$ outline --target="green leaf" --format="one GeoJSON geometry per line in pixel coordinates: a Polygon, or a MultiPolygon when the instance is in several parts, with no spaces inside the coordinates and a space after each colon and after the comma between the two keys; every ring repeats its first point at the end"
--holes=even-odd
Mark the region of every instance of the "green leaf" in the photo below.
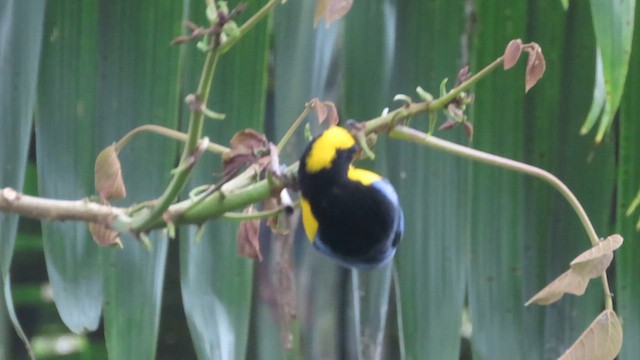
{"type": "MultiPolygon", "coordinates": [[[[251,308],[253,272],[253,261],[241,257],[238,252],[235,238],[240,222],[218,219],[206,225],[200,240],[196,240],[196,228],[184,229],[181,233],[184,238],[180,244],[180,277],[184,308],[195,349],[199,359],[243,359],[247,351],[251,308]]],[[[235,133],[248,127],[260,132],[264,124],[269,36],[267,30],[268,20],[264,19],[219,60],[208,107],[224,113],[226,117],[221,121],[208,120],[205,124],[204,133],[214,142],[226,145],[235,133]]],[[[182,80],[184,93],[195,92],[197,85],[198,73],[205,56],[191,44],[183,45],[185,53],[183,60],[185,66],[182,80]]],[[[192,177],[192,185],[211,184],[219,180],[215,175],[222,173],[222,160],[216,156],[205,156],[199,162],[192,177]]],[[[237,20],[239,26],[265,4],[264,0],[247,1],[248,8],[237,20]]],[[[203,22],[203,2],[196,1],[192,3],[189,21],[203,22]]]]}
{"type": "MultiPolygon", "coordinates": [[[[97,1],[78,2],[58,0],[48,2],[43,41],[42,59],[38,89],[38,104],[36,116],[36,144],[39,188],[40,196],[59,199],[82,199],[95,193],[93,183],[93,171],[94,155],[97,150],[93,130],[96,121],[95,102],[97,47],[97,1]]],[[[80,222],[59,222],[43,221],[42,226],[46,264],[56,306],[63,321],[72,331],[79,333],[95,330],[99,325],[103,301],[102,266],[98,248],[91,238],[87,224],[80,222]]]]}
{"type": "MultiPolygon", "coordinates": [[[[40,43],[44,13],[45,2],[28,2],[8,0],[0,3],[0,21],[3,25],[0,31],[0,84],[0,188],[12,187],[20,191],[23,185],[32,120],[39,60],[40,56],[40,43]]],[[[0,212],[0,283],[8,315],[18,335],[25,344],[31,358],[34,358],[27,338],[18,321],[15,311],[11,294],[10,269],[16,235],[18,220],[17,215],[0,212]]]]}
{"type": "MultiPolygon", "coordinates": [[[[470,238],[468,202],[470,196],[468,184],[470,167],[467,161],[406,143],[393,142],[389,144],[388,173],[399,194],[405,214],[405,235],[395,259],[398,272],[400,320],[403,336],[401,345],[406,359],[455,359],[459,357],[460,343],[460,330],[465,293],[466,275],[466,263],[470,238]]],[[[393,93],[412,94],[418,85],[432,93],[437,93],[444,78],[454,78],[469,59],[461,50],[460,39],[470,34],[465,33],[464,1],[415,1],[397,1],[396,38],[404,40],[396,42],[393,80],[393,93]]],[[[459,142],[467,142],[461,127],[460,131],[438,132],[435,135],[459,142]]],[[[428,116],[420,116],[412,120],[412,125],[422,129],[429,129],[428,116]]],[[[501,55],[507,42],[496,55],[501,55]]]]}
{"type": "Polygon", "coordinates": [[[622,96],[630,58],[634,25],[635,7],[635,0],[608,1],[592,0],[590,2],[594,29],[599,50],[602,57],[602,68],[605,81],[606,99],[606,104],[600,119],[600,124],[596,136],[596,143],[600,144],[605,133],[610,127],[619,106],[622,96]]]}
{"type": "MultiPolygon", "coordinates": [[[[97,149],[102,149],[117,140],[132,128],[145,123],[152,123],[177,129],[178,106],[181,102],[177,93],[179,49],[168,44],[181,30],[182,4],[177,1],[130,1],[100,2],[98,10],[98,45],[95,125],[93,130],[97,149]]],[[[151,359],[155,357],[167,246],[167,240],[157,231],[148,235],[153,249],[149,250],[129,236],[122,236],[124,249],[102,249],[104,268],[104,319],[107,350],[111,359],[151,359]]],[[[175,142],[152,136],[140,136],[128,144],[119,154],[128,194],[128,198],[115,204],[139,202],[159,197],[170,180],[170,172],[177,154],[175,142]]]]}
{"type": "MultiPolygon", "coordinates": [[[[640,298],[640,285],[637,280],[640,269],[640,263],[637,256],[640,252],[640,234],[635,227],[638,221],[638,209],[628,217],[625,213],[632,202],[640,187],[640,143],[637,138],[640,133],[640,104],[638,100],[640,96],[640,26],[637,26],[634,33],[633,50],[630,64],[629,75],[620,109],[619,123],[617,183],[615,222],[617,231],[627,240],[615,256],[616,266],[616,286],[614,291],[619,318],[624,320],[624,339],[619,359],[624,360],[635,359],[640,352],[640,309],[637,305],[640,298]]],[[[636,7],[636,17],[640,17],[640,7],[636,7]]]]}

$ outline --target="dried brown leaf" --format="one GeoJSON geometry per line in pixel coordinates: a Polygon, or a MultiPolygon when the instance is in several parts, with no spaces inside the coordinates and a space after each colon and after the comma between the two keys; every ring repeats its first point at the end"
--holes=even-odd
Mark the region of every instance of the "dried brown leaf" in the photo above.
{"type": "Polygon", "coordinates": [[[606,239],[600,242],[595,246],[576,257],[571,263],[571,269],[581,275],[590,278],[594,278],[600,276],[609,266],[613,258],[613,251],[620,247],[623,243],[623,239],[618,233],[610,236],[606,239]]]}
{"type": "Polygon", "coordinates": [[[114,144],[100,151],[96,159],[94,169],[94,180],[95,188],[102,202],[105,202],[109,199],[120,199],[126,197],[126,189],[123,180],[121,166],[118,156],[118,152],[114,144]]]}
{"type": "Polygon", "coordinates": [[[310,102],[316,111],[316,115],[318,120],[318,123],[321,124],[328,118],[330,126],[334,126],[338,124],[339,120],[338,113],[336,107],[334,103],[330,101],[321,101],[317,98],[313,98],[310,102]]]}
{"type": "Polygon", "coordinates": [[[623,334],[621,324],[614,311],[607,309],[602,312],[589,326],[576,341],[558,360],[604,360],[615,359],[621,349],[623,338],[623,334]]]}
{"type": "Polygon", "coordinates": [[[515,39],[511,40],[507,46],[503,55],[503,67],[505,71],[513,67],[517,62],[522,52],[522,48],[523,44],[521,39],[515,39]]]}
{"type": "MultiPolygon", "coordinates": [[[[239,255],[245,257],[256,260],[262,261],[262,256],[260,251],[259,238],[259,232],[260,220],[248,220],[240,223],[237,235],[237,244],[239,255]]],[[[242,212],[245,214],[249,214],[253,212],[253,206],[249,206],[242,212]]]]}
{"type": "Polygon", "coordinates": [[[231,178],[235,174],[239,172],[243,167],[256,161],[262,154],[266,154],[266,150],[268,146],[268,141],[264,135],[251,129],[246,129],[236,133],[230,141],[231,149],[222,155],[223,165],[223,179],[231,178]]]}
{"type": "Polygon", "coordinates": [[[349,11],[352,6],[353,0],[316,0],[316,6],[314,16],[314,27],[319,23],[320,19],[324,18],[326,26],[329,27],[334,21],[338,20],[344,16],[349,11]]]}
{"type": "Polygon", "coordinates": [[[526,70],[525,85],[525,92],[528,92],[539,80],[543,75],[545,71],[546,65],[545,61],[544,56],[540,47],[537,43],[531,42],[531,47],[526,49],[529,53],[528,61],[526,70]]]}
{"type": "Polygon", "coordinates": [[[98,223],[89,223],[89,229],[92,236],[95,242],[99,245],[104,247],[108,247],[117,246],[122,248],[123,246],[119,236],[118,232],[114,230],[106,225],[98,223]]]}
{"type": "Polygon", "coordinates": [[[584,294],[590,278],[581,275],[569,269],[540,291],[525,303],[525,307],[533,303],[540,305],[546,305],[554,302],[558,300],[566,293],[574,294],[578,296],[584,294]]]}

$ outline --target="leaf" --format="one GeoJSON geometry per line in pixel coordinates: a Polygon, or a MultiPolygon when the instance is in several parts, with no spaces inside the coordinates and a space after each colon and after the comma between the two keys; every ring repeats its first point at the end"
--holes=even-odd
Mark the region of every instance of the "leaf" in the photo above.
{"type": "Polygon", "coordinates": [[[527,306],[532,303],[542,305],[546,305],[554,302],[560,299],[564,293],[579,295],[583,295],[590,279],[600,276],[609,266],[613,258],[613,251],[622,245],[623,240],[621,236],[616,234],[609,237],[588,250],[582,253],[571,262],[571,268],[556,279],[536,294],[524,304],[527,306]]]}
{"type": "Polygon", "coordinates": [[[316,0],[316,5],[314,17],[314,26],[318,26],[317,25],[324,16],[325,22],[327,29],[335,21],[341,18],[350,10],[354,0],[316,0]]]}
{"type": "Polygon", "coordinates": [[[510,41],[507,46],[503,55],[504,60],[503,61],[503,67],[505,71],[513,67],[517,62],[522,52],[522,43],[521,39],[516,39],[510,41]]]}
{"type": "Polygon", "coordinates": [[[609,129],[613,121],[621,100],[629,67],[632,45],[636,0],[605,1],[590,0],[593,25],[598,47],[601,53],[603,74],[606,98],[606,104],[600,118],[600,124],[595,139],[597,145],[601,142],[605,132],[609,129]]]}
{"type": "Polygon", "coordinates": [[[525,303],[525,307],[533,303],[540,305],[548,305],[558,300],[566,293],[568,293],[579,296],[584,294],[590,278],[581,275],[569,269],[540,291],[525,303]]]}
{"type": "Polygon", "coordinates": [[[527,66],[526,70],[525,83],[525,92],[528,92],[538,81],[543,75],[545,71],[546,65],[545,61],[544,56],[540,47],[537,43],[531,43],[532,48],[526,48],[529,54],[527,66]]]}
{"type": "Polygon", "coordinates": [[[613,251],[620,247],[623,242],[623,238],[619,235],[615,234],[600,242],[595,246],[576,257],[571,263],[571,269],[578,274],[590,278],[594,278],[600,276],[609,266],[613,258],[613,251]]]}
{"type": "MultiPolygon", "coordinates": [[[[262,255],[260,251],[259,236],[260,220],[247,220],[241,222],[238,229],[237,240],[238,252],[240,256],[260,261],[262,261],[262,255]]],[[[251,214],[253,211],[253,204],[243,211],[244,214],[251,214]]]]}
{"type": "MultiPolygon", "coordinates": [[[[37,78],[43,32],[42,27],[46,3],[16,0],[0,1],[0,84],[0,187],[12,187],[18,191],[22,191],[34,110],[37,78]]],[[[6,311],[20,340],[24,343],[30,358],[34,358],[29,342],[18,320],[12,298],[10,270],[18,225],[18,215],[0,212],[0,296],[5,297],[2,305],[6,305],[6,311]]],[[[24,355],[12,354],[15,359],[24,355]]]]}
{"type": "Polygon", "coordinates": [[[268,142],[266,136],[252,129],[245,129],[234,134],[230,141],[231,146],[231,150],[223,154],[222,158],[223,162],[223,167],[222,178],[227,180],[235,175],[246,165],[252,164],[261,157],[268,153],[268,142]]]}
{"type": "Polygon", "coordinates": [[[607,309],[602,312],[589,326],[576,341],[558,360],[612,360],[616,358],[622,346],[623,336],[621,324],[614,311],[607,309]]]}
{"type": "Polygon", "coordinates": [[[103,202],[109,199],[121,199],[126,197],[126,189],[123,181],[120,161],[118,157],[118,151],[114,145],[111,145],[101,151],[97,157],[95,163],[94,174],[95,188],[103,202]]]}
{"type": "MultiPolygon", "coordinates": [[[[47,1],[45,20],[45,30],[39,76],[37,110],[35,115],[36,147],[39,195],[59,199],[81,199],[97,192],[95,188],[95,156],[107,144],[113,142],[114,138],[101,142],[94,132],[100,120],[96,115],[96,93],[100,80],[96,68],[98,40],[98,1],[92,0],[77,2],[62,0],[47,1]]],[[[49,281],[54,295],[54,301],[60,318],[71,331],[80,334],[97,329],[100,324],[104,301],[103,290],[103,273],[101,255],[103,249],[91,242],[90,226],[81,222],[41,221],[43,245],[49,281]]]]}
{"type": "Polygon", "coordinates": [[[601,51],[596,48],[596,58],[595,81],[593,87],[592,103],[586,118],[580,129],[580,134],[583,135],[587,134],[603,114],[603,110],[606,103],[606,96],[605,81],[603,72],[601,51]]]}
{"type": "Polygon", "coordinates": [[[122,248],[123,246],[119,236],[118,232],[103,224],[95,223],[91,223],[88,225],[91,234],[94,240],[98,245],[106,247],[117,246],[122,248]]]}
{"type": "Polygon", "coordinates": [[[337,125],[339,121],[339,119],[336,107],[334,103],[330,101],[321,101],[317,98],[310,100],[316,111],[317,118],[319,124],[322,124],[328,117],[329,121],[329,127],[337,125]]]}

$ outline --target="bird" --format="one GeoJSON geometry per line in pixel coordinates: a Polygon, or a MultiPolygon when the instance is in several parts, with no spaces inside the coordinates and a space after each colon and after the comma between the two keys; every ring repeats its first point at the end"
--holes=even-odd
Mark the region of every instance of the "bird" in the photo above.
{"type": "Polygon", "coordinates": [[[343,127],[333,126],[324,131],[309,142],[300,158],[298,173],[298,183],[301,195],[301,205],[303,225],[306,235],[316,249],[348,268],[369,269],[378,267],[388,263],[393,257],[404,232],[404,216],[397,192],[389,180],[372,171],[354,167],[352,163],[360,147],[350,132],[343,127]]]}

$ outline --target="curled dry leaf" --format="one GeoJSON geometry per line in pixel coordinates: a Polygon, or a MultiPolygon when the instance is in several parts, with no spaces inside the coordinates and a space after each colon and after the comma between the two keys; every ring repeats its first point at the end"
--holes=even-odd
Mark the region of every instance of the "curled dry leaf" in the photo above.
{"type": "MultiPolygon", "coordinates": [[[[237,235],[237,244],[239,255],[248,258],[262,261],[262,256],[260,251],[259,238],[259,228],[260,224],[259,220],[248,220],[240,223],[237,235]]],[[[249,214],[253,212],[253,206],[249,206],[242,212],[245,214],[249,214]]]]}
{"type": "Polygon", "coordinates": [[[620,235],[615,234],[602,241],[590,249],[582,253],[571,262],[571,268],[556,279],[528,300],[525,306],[534,303],[541,305],[546,305],[554,302],[558,300],[566,293],[574,294],[579,296],[583,294],[590,279],[600,276],[607,268],[610,264],[613,257],[613,251],[622,245],[623,240],[620,235]]]}
{"type": "Polygon", "coordinates": [[[94,180],[95,188],[102,202],[105,202],[109,199],[120,199],[126,197],[126,189],[123,180],[121,166],[118,156],[118,152],[114,144],[100,151],[96,159],[94,169],[94,180]]]}
{"type": "Polygon", "coordinates": [[[89,229],[92,236],[95,242],[99,245],[104,247],[108,247],[117,246],[121,248],[123,247],[121,240],[120,240],[118,232],[112,229],[106,225],[98,223],[89,223],[89,229]]]}
{"type": "Polygon", "coordinates": [[[316,6],[314,16],[314,26],[317,26],[320,20],[324,17],[326,26],[329,27],[331,23],[343,17],[349,11],[352,6],[353,0],[316,0],[316,6]]]}
{"type": "Polygon", "coordinates": [[[566,293],[573,294],[579,296],[584,294],[589,281],[588,277],[581,276],[570,269],[561,275],[526,302],[525,307],[533,303],[540,305],[545,305],[550,304],[558,300],[566,293]]]}
{"type": "Polygon", "coordinates": [[[334,103],[330,101],[321,101],[317,98],[315,98],[310,101],[316,111],[317,118],[320,125],[328,118],[330,126],[334,126],[338,124],[339,120],[338,113],[336,107],[334,103]]]}
{"type": "Polygon", "coordinates": [[[268,141],[264,135],[251,129],[245,129],[235,134],[230,141],[231,149],[222,155],[223,165],[223,172],[222,177],[226,179],[231,177],[242,169],[246,165],[254,162],[263,155],[267,153],[268,141]]]}
{"type": "Polygon", "coordinates": [[[525,83],[525,92],[528,92],[538,81],[543,75],[545,71],[546,65],[545,61],[544,56],[540,47],[537,43],[532,42],[527,50],[529,53],[528,61],[526,70],[525,83]]]}
{"type": "Polygon", "coordinates": [[[523,45],[521,39],[515,39],[511,40],[507,46],[503,55],[503,67],[505,71],[513,67],[517,62],[522,52],[522,47],[523,45]]]}
{"type": "Polygon", "coordinates": [[[609,266],[613,258],[613,251],[619,248],[623,244],[623,239],[619,234],[615,234],[608,237],[590,249],[582,253],[571,262],[571,269],[582,276],[593,278],[600,276],[609,266]]]}
{"type": "Polygon", "coordinates": [[[576,341],[558,360],[609,360],[615,359],[621,349],[623,338],[623,334],[621,324],[614,311],[607,309],[602,312],[589,326],[576,341]]]}

